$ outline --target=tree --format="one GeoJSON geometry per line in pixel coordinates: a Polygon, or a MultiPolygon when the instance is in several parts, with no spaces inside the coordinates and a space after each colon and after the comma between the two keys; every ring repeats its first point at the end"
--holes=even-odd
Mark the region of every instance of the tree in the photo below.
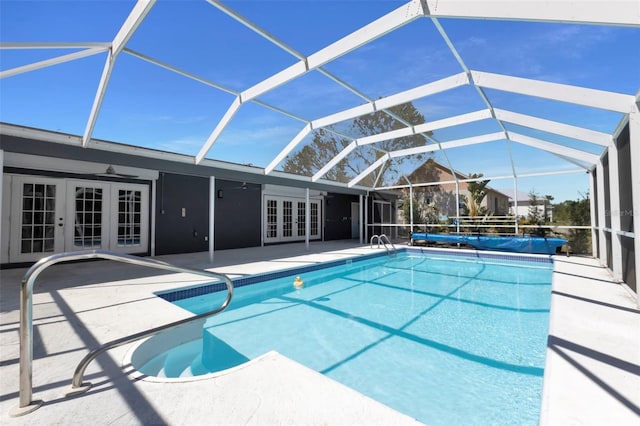
{"type": "Polygon", "coordinates": [[[527,220],[529,225],[542,225],[544,222],[543,215],[539,209],[540,201],[538,194],[532,189],[529,193],[529,207],[527,220]]]}
{"type": "Polygon", "coordinates": [[[554,206],[554,215],[557,223],[564,225],[577,225],[586,226],[590,225],[590,201],[588,195],[580,194],[580,197],[576,200],[567,200],[554,206]]]}
{"type": "Polygon", "coordinates": [[[414,193],[412,203],[408,194],[403,200],[402,211],[405,222],[410,224],[412,219],[414,224],[421,223],[423,222],[421,206],[415,194],[414,193]],[[411,212],[413,209],[413,219],[411,212]]]}
{"type": "MultiPolygon", "coordinates": [[[[554,206],[554,221],[561,225],[587,226],[591,224],[590,209],[590,201],[589,196],[581,193],[577,200],[567,200],[554,206]]],[[[591,232],[587,229],[571,229],[567,232],[567,236],[572,251],[576,253],[591,253],[591,232]]]]}
{"type": "MultiPolygon", "coordinates": [[[[466,213],[469,216],[473,217],[487,214],[487,208],[481,205],[488,192],[487,188],[486,188],[490,180],[479,180],[477,181],[469,182],[468,187],[469,197],[461,196],[464,200],[466,213]]],[[[481,173],[471,173],[468,178],[475,179],[480,178],[484,175],[481,173]]]]}
{"type": "Polygon", "coordinates": [[[413,203],[410,202],[410,198],[407,194],[403,200],[402,211],[406,223],[411,223],[411,204],[413,207],[413,224],[436,224],[438,221],[438,211],[436,206],[431,198],[429,193],[421,192],[414,192],[413,199],[413,203]]]}
{"type": "MultiPolygon", "coordinates": [[[[288,156],[282,168],[286,172],[308,176],[313,175],[353,141],[340,136],[326,129],[318,129],[313,134],[312,141],[300,150],[288,156]]],[[[346,183],[352,179],[387,152],[425,145],[425,138],[421,135],[412,135],[368,145],[360,146],[334,167],[324,176],[328,179],[346,183]]],[[[349,127],[351,133],[362,137],[381,133],[406,127],[406,124],[402,123],[383,111],[378,111],[353,119],[349,127]]],[[[411,102],[389,108],[389,111],[412,125],[422,124],[425,120],[423,116],[411,102]]],[[[395,159],[387,165],[386,171],[397,172],[405,159],[400,157],[395,159]]],[[[375,171],[360,182],[364,185],[372,186],[376,178],[375,171]]],[[[423,161],[426,155],[422,154],[414,157],[415,161],[423,161]]]]}
{"type": "Polygon", "coordinates": [[[549,209],[548,210],[547,205],[551,206],[552,203],[551,203],[554,199],[555,198],[551,195],[545,195],[544,199],[545,199],[544,219],[545,223],[550,222],[552,218],[550,218],[548,213],[549,209]]]}

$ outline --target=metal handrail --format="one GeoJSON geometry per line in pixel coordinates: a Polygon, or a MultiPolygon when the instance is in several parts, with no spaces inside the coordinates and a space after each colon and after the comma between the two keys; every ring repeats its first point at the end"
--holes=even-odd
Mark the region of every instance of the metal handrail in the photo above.
{"type": "Polygon", "coordinates": [[[379,249],[381,242],[388,255],[390,251],[387,245],[387,243],[388,242],[392,247],[395,252],[397,252],[397,248],[395,246],[386,235],[384,233],[380,235],[373,235],[370,240],[370,248],[373,248],[373,242],[376,238],[378,242],[377,246],[379,249]],[[383,240],[386,239],[387,242],[383,240]]]}
{"type": "Polygon", "coordinates": [[[383,241],[382,242],[386,249],[386,243],[390,244],[394,251],[397,252],[397,248],[395,246],[391,241],[386,235],[387,234],[381,234],[379,237],[379,241],[383,241]],[[386,242],[383,240],[386,239],[386,242]]]}
{"type": "Polygon", "coordinates": [[[227,299],[217,308],[208,312],[157,327],[109,342],[89,352],[81,361],[74,373],[72,381],[72,391],[68,395],[84,392],[90,388],[90,383],[82,383],[82,377],[88,364],[100,354],[108,350],[158,333],[223,311],[229,304],[233,295],[233,283],[227,275],[208,271],[191,269],[177,266],[156,260],[142,258],[135,256],[110,252],[105,250],[87,250],[85,251],[58,253],[40,260],[27,271],[22,280],[20,295],[20,375],[19,406],[11,410],[10,415],[14,417],[30,413],[42,405],[42,401],[32,401],[32,394],[33,328],[33,305],[32,301],[33,287],[36,279],[41,272],[53,264],[75,260],[96,259],[105,259],[174,272],[194,274],[224,280],[228,289],[227,299]]]}
{"type": "Polygon", "coordinates": [[[398,253],[398,249],[393,244],[389,238],[386,234],[380,234],[379,238],[378,236],[378,241],[382,241],[382,243],[387,250],[387,253],[389,253],[389,249],[387,247],[387,243],[389,243],[393,249],[394,253],[398,253]],[[387,241],[385,242],[384,240],[386,239],[387,241]]]}

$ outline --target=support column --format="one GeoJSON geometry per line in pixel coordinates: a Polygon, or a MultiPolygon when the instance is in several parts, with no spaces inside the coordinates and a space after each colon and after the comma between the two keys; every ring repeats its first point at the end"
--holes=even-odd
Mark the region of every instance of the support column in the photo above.
{"type": "Polygon", "coordinates": [[[366,196],[365,194],[364,211],[364,227],[365,233],[364,237],[365,239],[365,243],[368,239],[368,197],[369,199],[368,192],[366,196]]]}
{"type": "Polygon", "coordinates": [[[305,203],[305,246],[306,250],[310,250],[309,249],[310,223],[310,193],[309,188],[306,188],[305,203]]]}
{"type": "Polygon", "coordinates": [[[260,224],[261,229],[260,240],[260,246],[264,248],[265,230],[265,226],[266,210],[264,192],[264,184],[262,184],[261,187],[261,206],[260,210],[261,214],[261,220],[260,218],[261,226],[260,224]]]}
{"type": "Polygon", "coordinates": [[[211,175],[210,179],[209,204],[209,231],[208,235],[209,249],[209,259],[210,263],[214,263],[214,255],[215,225],[215,201],[216,197],[215,182],[215,177],[211,175]]]}
{"type": "Polygon", "coordinates": [[[514,201],[515,225],[514,223],[515,229],[515,234],[517,235],[519,234],[518,213],[518,191],[517,176],[514,175],[514,201]]]}
{"type": "MultiPolygon", "coordinates": [[[[635,268],[636,272],[640,267],[640,171],[639,167],[631,167],[631,172],[632,198],[633,204],[634,226],[633,230],[634,234],[634,246],[635,268]]],[[[631,164],[640,164],[640,92],[636,97],[636,103],[629,117],[630,145],[630,157],[631,164]]],[[[636,273],[636,285],[637,305],[640,309],[640,281],[636,273]]]]}
{"type": "Polygon", "coordinates": [[[612,257],[612,272],[614,280],[618,281],[622,281],[622,254],[621,237],[618,232],[621,231],[620,206],[620,198],[619,171],[617,141],[615,141],[608,146],[609,164],[609,188],[611,227],[612,257]]]}
{"type": "MultiPolygon", "coordinates": [[[[590,209],[590,215],[592,250],[593,257],[597,257],[598,247],[597,243],[598,231],[596,227],[597,210],[596,205],[600,203],[600,201],[596,199],[596,188],[597,182],[592,171],[589,175],[589,181],[590,183],[589,187],[590,209]]],[[[600,225],[598,222],[598,228],[600,225]]]]}
{"type": "Polygon", "coordinates": [[[457,178],[456,179],[455,185],[456,191],[456,233],[459,234],[460,232],[460,204],[459,199],[460,201],[459,186],[459,182],[457,178]]]}
{"type": "Polygon", "coordinates": [[[364,239],[363,226],[364,228],[364,211],[363,196],[361,193],[359,196],[359,241],[362,246],[364,239]]]}
{"type": "Polygon", "coordinates": [[[414,225],[414,218],[413,211],[414,213],[413,206],[413,188],[411,184],[409,188],[410,190],[410,231],[411,237],[409,238],[413,238],[412,237],[414,225]]]}
{"type": "Polygon", "coordinates": [[[398,239],[398,216],[397,200],[394,200],[392,204],[392,211],[393,213],[391,219],[391,224],[395,226],[391,227],[393,228],[393,235],[394,239],[398,239]]]}
{"type": "Polygon", "coordinates": [[[606,227],[605,214],[605,206],[604,197],[605,193],[604,182],[604,168],[601,161],[596,166],[597,191],[599,200],[597,208],[598,219],[599,227],[598,231],[599,239],[599,260],[601,266],[606,266],[607,264],[606,238],[604,228],[606,227]]]}
{"type": "MultiPolygon", "coordinates": [[[[157,210],[156,212],[157,196],[157,180],[152,180],[151,185],[151,222],[150,249],[150,253],[151,257],[155,257],[156,239],[156,219],[157,210]]],[[[0,201],[1,199],[1,189],[0,190],[0,201]]],[[[0,186],[1,187],[1,181],[0,186]]]]}

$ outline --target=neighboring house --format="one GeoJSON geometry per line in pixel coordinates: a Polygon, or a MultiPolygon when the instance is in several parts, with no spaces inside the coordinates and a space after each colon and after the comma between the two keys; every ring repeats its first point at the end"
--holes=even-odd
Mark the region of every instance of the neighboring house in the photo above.
{"type": "MultiPolygon", "coordinates": [[[[443,182],[439,185],[421,186],[413,188],[414,194],[421,204],[421,209],[430,209],[437,218],[457,216],[456,201],[456,187],[455,180],[469,179],[469,176],[456,172],[454,176],[450,168],[433,160],[429,159],[406,177],[412,182],[443,182]]],[[[487,194],[481,205],[486,208],[490,215],[501,216],[508,214],[509,208],[509,196],[499,191],[486,186],[487,194]]],[[[469,198],[468,182],[459,182],[460,202],[461,216],[464,203],[463,196],[469,198]]],[[[405,223],[401,209],[399,209],[398,223],[405,223]]],[[[406,198],[408,196],[409,188],[403,190],[406,198]]],[[[403,178],[402,183],[406,183],[403,178]]]]}
{"type": "MultiPolygon", "coordinates": [[[[518,191],[517,196],[517,209],[514,195],[514,191],[511,189],[502,189],[501,191],[509,196],[509,214],[524,218],[529,217],[532,206],[529,193],[522,191],[518,191]]],[[[551,201],[543,197],[538,197],[537,202],[538,203],[535,207],[538,211],[540,217],[547,218],[548,222],[553,220],[553,211],[551,201]]]]}

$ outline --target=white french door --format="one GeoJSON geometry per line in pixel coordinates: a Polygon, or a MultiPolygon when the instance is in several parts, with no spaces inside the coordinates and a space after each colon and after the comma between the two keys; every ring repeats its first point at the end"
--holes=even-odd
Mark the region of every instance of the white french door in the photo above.
{"type": "MultiPolygon", "coordinates": [[[[264,239],[265,243],[297,241],[304,240],[306,235],[306,203],[304,199],[287,197],[271,196],[265,196],[265,234],[264,239]]],[[[321,236],[321,229],[320,225],[321,219],[320,200],[310,200],[310,239],[319,239],[321,236]]]]}
{"type": "Polygon", "coordinates": [[[68,179],[59,179],[34,176],[14,175],[12,182],[11,196],[12,204],[9,262],[25,262],[34,261],[57,252],[91,249],[102,249],[126,253],[144,252],[148,250],[149,198],[148,185],[68,179]]]}

